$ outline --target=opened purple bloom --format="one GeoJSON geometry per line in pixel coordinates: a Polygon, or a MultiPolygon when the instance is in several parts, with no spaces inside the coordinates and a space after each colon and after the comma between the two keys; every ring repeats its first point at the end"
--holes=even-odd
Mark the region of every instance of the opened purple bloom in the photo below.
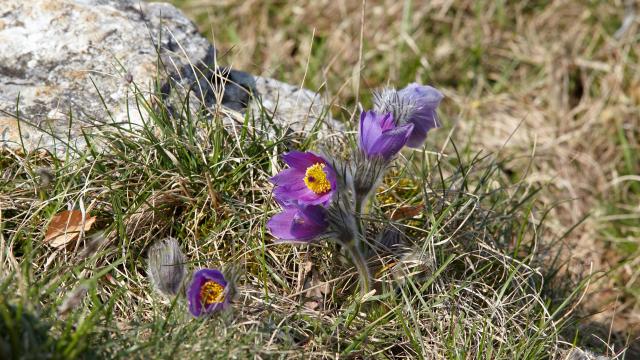
{"type": "Polygon", "coordinates": [[[430,86],[420,85],[416,83],[412,83],[403,89],[398,91],[398,95],[403,102],[415,105],[415,109],[411,114],[407,122],[413,124],[414,128],[410,135],[406,145],[410,147],[417,148],[421,147],[425,140],[429,129],[441,127],[437,117],[436,110],[444,96],[440,91],[430,86]]]}
{"type": "Polygon", "coordinates": [[[361,114],[359,129],[359,145],[368,158],[380,156],[388,160],[398,153],[406,143],[415,125],[410,123],[399,126],[395,124],[392,114],[390,113],[384,115],[378,114],[373,111],[366,111],[361,114]]]}
{"type": "Polygon", "coordinates": [[[194,275],[192,281],[187,291],[187,298],[189,305],[189,310],[193,316],[198,317],[204,314],[209,314],[226,308],[229,304],[229,299],[227,287],[228,284],[224,276],[219,270],[213,269],[200,269],[194,275]]]}
{"type": "Polygon", "coordinates": [[[329,163],[323,158],[311,152],[305,152],[293,151],[282,155],[283,161],[289,165],[289,168],[282,171],[270,180],[277,186],[274,191],[274,195],[279,203],[284,204],[298,203],[304,205],[315,205],[319,204],[326,205],[329,203],[336,188],[336,173],[329,163]]]}
{"type": "Polygon", "coordinates": [[[293,205],[284,208],[282,212],[272,217],[267,224],[271,234],[283,242],[310,242],[327,230],[328,226],[328,222],[326,218],[327,212],[325,208],[320,205],[311,205],[307,206],[293,205]]]}

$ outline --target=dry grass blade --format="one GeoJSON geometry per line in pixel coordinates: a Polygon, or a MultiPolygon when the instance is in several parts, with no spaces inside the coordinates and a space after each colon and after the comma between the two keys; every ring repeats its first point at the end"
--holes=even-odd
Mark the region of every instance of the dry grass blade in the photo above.
{"type": "MultiPolygon", "coordinates": [[[[157,191],[152,194],[133,212],[124,220],[127,238],[145,243],[150,240],[153,235],[159,232],[168,225],[166,221],[170,214],[189,202],[189,198],[185,197],[180,189],[174,189],[167,191],[157,191]]],[[[117,231],[113,230],[107,237],[107,243],[113,243],[119,235],[117,231]]]]}

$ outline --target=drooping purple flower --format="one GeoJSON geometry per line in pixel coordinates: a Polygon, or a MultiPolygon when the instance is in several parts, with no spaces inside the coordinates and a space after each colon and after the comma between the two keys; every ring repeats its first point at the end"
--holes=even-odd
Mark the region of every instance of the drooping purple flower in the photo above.
{"type": "Polygon", "coordinates": [[[369,158],[380,156],[386,160],[388,160],[398,153],[406,143],[415,125],[410,123],[399,126],[395,124],[392,114],[390,113],[382,115],[378,114],[373,111],[366,111],[361,114],[359,129],[359,145],[365,155],[369,158]]]}
{"type": "Polygon", "coordinates": [[[312,205],[304,206],[297,204],[285,207],[281,213],[277,214],[270,219],[267,225],[271,234],[277,238],[281,242],[302,242],[307,243],[312,241],[320,235],[326,232],[328,226],[327,215],[327,211],[322,205],[312,205]]]}
{"type": "Polygon", "coordinates": [[[229,304],[228,284],[223,274],[218,269],[205,269],[198,270],[194,275],[190,285],[187,291],[187,298],[189,305],[189,310],[194,317],[198,317],[205,314],[210,314],[225,309],[229,304]]]}
{"type": "Polygon", "coordinates": [[[289,168],[282,171],[270,179],[276,186],[274,193],[276,200],[280,203],[285,205],[294,203],[298,203],[304,205],[327,205],[330,201],[337,187],[336,175],[335,171],[329,163],[323,158],[311,152],[305,152],[293,151],[282,156],[283,161],[289,165],[289,168]]]}
{"type": "Polygon", "coordinates": [[[430,86],[421,85],[413,82],[398,92],[398,96],[400,104],[406,104],[412,106],[413,108],[406,122],[414,125],[413,129],[406,144],[408,147],[418,148],[422,146],[430,129],[441,127],[438,120],[436,110],[444,96],[440,91],[430,86]]]}

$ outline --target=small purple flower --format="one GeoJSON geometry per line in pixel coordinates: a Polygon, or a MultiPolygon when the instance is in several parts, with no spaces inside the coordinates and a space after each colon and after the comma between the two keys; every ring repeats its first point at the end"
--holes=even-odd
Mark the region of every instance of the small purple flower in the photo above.
{"type": "Polygon", "coordinates": [[[229,305],[228,284],[224,276],[219,270],[213,269],[200,269],[194,275],[191,283],[187,291],[187,298],[189,305],[189,310],[194,317],[198,317],[204,314],[208,314],[225,309],[229,305]]]}
{"type": "Polygon", "coordinates": [[[283,155],[282,158],[290,167],[282,171],[270,180],[277,186],[274,191],[274,196],[278,202],[285,205],[294,203],[298,203],[304,205],[328,205],[337,186],[336,173],[329,163],[323,158],[311,152],[305,152],[293,151],[283,155]]]}
{"type": "Polygon", "coordinates": [[[397,127],[391,113],[383,115],[378,114],[373,111],[366,111],[361,114],[359,129],[359,145],[365,155],[369,158],[380,156],[388,160],[397,154],[406,143],[414,127],[414,124],[405,124],[397,127]]]}
{"type": "Polygon", "coordinates": [[[272,235],[282,242],[303,242],[307,243],[312,241],[320,235],[326,232],[328,226],[327,215],[327,211],[323,206],[317,205],[302,206],[300,205],[292,205],[284,208],[282,212],[272,217],[267,224],[267,226],[272,235]]]}
{"type": "Polygon", "coordinates": [[[414,125],[413,130],[410,135],[406,145],[410,147],[417,148],[421,147],[425,140],[429,129],[441,127],[438,120],[436,110],[444,96],[440,91],[430,86],[420,85],[416,83],[412,83],[397,93],[402,103],[412,104],[415,108],[406,122],[414,125]]]}

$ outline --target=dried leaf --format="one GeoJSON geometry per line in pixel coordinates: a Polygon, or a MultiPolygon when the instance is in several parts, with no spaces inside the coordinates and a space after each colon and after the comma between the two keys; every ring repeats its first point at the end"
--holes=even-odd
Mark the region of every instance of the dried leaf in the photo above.
{"type": "Polygon", "coordinates": [[[328,282],[322,281],[321,276],[314,264],[310,259],[309,259],[302,264],[300,271],[300,279],[304,279],[302,285],[302,291],[301,295],[304,300],[304,307],[310,310],[314,310],[314,311],[323,305],[325,296],[330,292],[330,287],[328,282]]]}
{"type": "Polygon", "coordinates": [[[423,207],[424,206],[421,205],[417,206],[409,206],[401,207],[395,210],[391,216],[392,221],[393,220],[398,220],[407,218],[411,218],[418,215],[423,212],[423,207]]]}
{"type": "Polygon", "coordinates": [[[317,299],[321,299],[330,292],[330,288],[329,283],[321,280],[320,276],[316,271],[312,276],[308,277],[306,283],[305,281],[304,290],[306,290],[306,297],[311,298],[317,299]]]}
{"type": "Polygon", "coordinates": [[[61,248],[72,242],[76,241],[82,231],[89,231],[96,219],[97,218],[88,216],[83,218],[81,210],[72,210],[70,211],[63,211],[55,215],[52,219],[45,235],[44,241],[54,248],[61,248]]]}
{"type": "Polygon", "coordinates": [[[304,307],[310,310],[316,310],[319,306],[320,305],[318,301],[308,301],[304,303],[304,307]]]}

